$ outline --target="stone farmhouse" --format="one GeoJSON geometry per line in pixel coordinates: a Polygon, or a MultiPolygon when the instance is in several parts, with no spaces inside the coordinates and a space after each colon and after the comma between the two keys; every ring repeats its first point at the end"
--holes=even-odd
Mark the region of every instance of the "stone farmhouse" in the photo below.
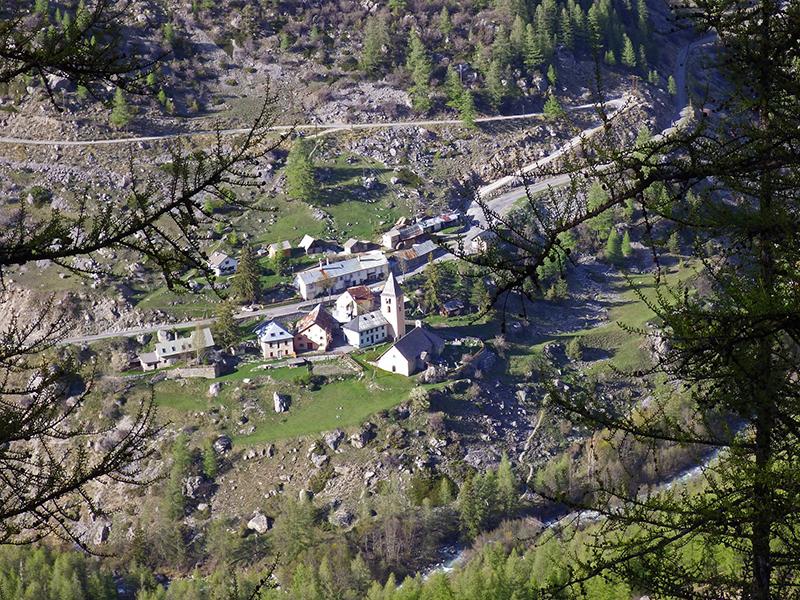
{"type": "Polygon", "coordinates": [[[279,254],[285,257],[290,257],[292,253],[292,245],[287,239],[281,242],[277,242],[273,243],[268,246],[268,254],[270,258],[274,258],[279,254]]]}
{"type": "Polygon", "coordinates": [[[196,331],[185,337],[180,337],[174,332],[163,330],[157,331],[157,342],[152,352],[143,353],[138,356],[141,367],[144,371],[151,371],[159,368],[174,365],[177,361],[192,359],[201,351],[212,349],[215,344],[210,328],[206,327],[196,331]]]}
{"type": "Polygon", "coordinates": [[[239,262],[234,258],[223,252],[219,251],[214,251],[209,257],[208,264],[212,271],[218,276],[229,275],[235,273],[239,262]]]}
{"type": "Polygon", "coordinates": [[[303,299],[308,300],[328,294],[338,293],[350,287],[381,281],[389,275],[389,264],[385,255],[379,251],[374,251],[353,258],[336,262],[320,261],[320,266],[298,272],[293,283],[303,299]]]}

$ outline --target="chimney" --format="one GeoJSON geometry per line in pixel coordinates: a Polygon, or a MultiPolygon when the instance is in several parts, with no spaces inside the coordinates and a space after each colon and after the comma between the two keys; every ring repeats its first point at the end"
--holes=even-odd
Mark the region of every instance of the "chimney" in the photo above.
{"type": "Polygon", "coordinates": [[[319,268],[322,268],[323,266],[323,260],[321,257],[319,260],[319,268]]]}
{"type": "Polygon", "coordinates": [[[330,264],[329,259],[329,258],[326,254],[325,260],[325,264],[328,265],[330,264]]]}
{"type": "Polygon", "coordinates": [[[417,328],[421,328],[422,326],[422,321],[420,320],[415,320],[415,327],[417,328]]]}

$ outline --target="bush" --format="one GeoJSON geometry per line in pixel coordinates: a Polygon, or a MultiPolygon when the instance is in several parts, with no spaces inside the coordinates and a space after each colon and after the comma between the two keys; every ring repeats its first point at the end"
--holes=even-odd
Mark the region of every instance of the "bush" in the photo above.
{"type": "Polygon", "coordinates": [[[581,339],[578,335],[570,339],[566,346],[565,351],[566,355],[571,359],[575,361],[579,361],[583,359],[584,348],[581,339]]]}

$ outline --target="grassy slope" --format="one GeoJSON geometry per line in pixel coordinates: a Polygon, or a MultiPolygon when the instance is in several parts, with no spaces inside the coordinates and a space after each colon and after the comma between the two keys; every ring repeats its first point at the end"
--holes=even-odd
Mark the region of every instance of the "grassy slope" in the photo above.
{"type": "MultiPolygon", "coordinates": [[[[532,350],[539,350],[550,341],[559,341],[565,343],[571,338],[577,336],[581,337],[585,347],[607,351],[611,356],[607,359],[597,360],[589,369],[593,371],[606,369],[609,364],[623,371],[628,371],[646,367],[650,364],[647,353],[642,347],[642,337],[637,333],[626,329],[644,329],[646,324],[656,316],[623,277],[612,284],[618,300],[608,311],[609,319],[607,323],[598,327],[553,336],[532,346],[513,345],[507,373],[513,376],[524,374],[526,359],[532,350]]],[[[631,277],[631,282],[647,300],[655,299],[655,288],[652,275],[631,277]]],[[[685,281],[694,275],[694,270],[689,266],[674,270],[666,275],[666,283],[672,285],[680,281],[685,281]]]]}
{"type": "MultiPolygon", "coordinates": [[[[188,425],[195,420],[193,413],[209,411],[213,406],[235,418],[241,408],[233,390],[241,388],[243,398],[256,399],[265,411],[264,418],[251,415],[251,424],[257,429],[250,435],[237,434],[239,427],[229,426],[229,432],[238,444],[245,445],[314,434],[322,431],[358,425],[372,414],[392,407],[406,400],[415,380],[387,373],[365,366],[363,378],[349,377],[323,385],[320,390],[312,391],[295,385],[294,379],[306,373],[304,368],[282,368],[266,370],[257,369],[258,363],[250,363],[236,372],[216,379],[224,384],[219,398],[209,399],[207,393],[211,380],[189,380],[182,385],[174,381],[164,381],[155,386],[155,398],[161,412],[171,421],[188,425]],[[271,396],[275,391],[291,395],[291,405],[288,413],[274,414],[271,396]],[[247,378],[251,380],[247,385],[242,381],[247,378]]],[[[201,419],[197,424],[203,429],[210,429],[201,419]]]]}

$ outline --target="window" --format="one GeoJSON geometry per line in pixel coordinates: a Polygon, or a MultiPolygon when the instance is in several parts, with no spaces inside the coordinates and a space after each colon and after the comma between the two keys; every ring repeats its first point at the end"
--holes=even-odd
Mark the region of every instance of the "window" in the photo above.
{"type": "Polygon", "coordinates": [[[396,365],[392,365],[392,371],[395,372],[396,372],[396,365]]]}

